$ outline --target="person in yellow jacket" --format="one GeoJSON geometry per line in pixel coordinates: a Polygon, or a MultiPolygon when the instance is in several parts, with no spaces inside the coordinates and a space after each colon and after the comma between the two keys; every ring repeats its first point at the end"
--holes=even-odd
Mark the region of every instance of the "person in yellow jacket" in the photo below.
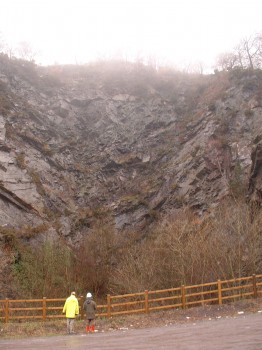
{"type": "Polygon", "coordinates": [[[79,305],[78,300],[75,295],[75,292],[73,291],[70,296],[70,297],[67,298],[63,308],[63,313],[66,313],[67,323],[67,330],[68,334],[75,334],[74,329],[74,322],[76,317],[79,313],[79,305]]]}

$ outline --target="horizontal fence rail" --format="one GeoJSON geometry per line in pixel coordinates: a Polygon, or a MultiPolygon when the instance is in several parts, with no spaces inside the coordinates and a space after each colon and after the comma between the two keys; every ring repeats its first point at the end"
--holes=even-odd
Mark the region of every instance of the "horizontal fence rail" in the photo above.
{"type": "MultiPolygon", "coordinates": [[[[221,304],[248,298],[256,298],[262,295],[262,275],[252,275],[252,276],[226,280],[219,280],[215,282],[193,285],[153,291],[146,291],[137,293],[120,295],[107,295],[107,300],[105,304],[101,304],[97,306],[97,317],[110,317],[116,315],[121,315],[139,313],[148,313],[152,311],[174,309],[210,304],[221,304]]],[[[65,315],[62,314],[65,298],[53,299],[48,299],[45,297],[41,299],[10,300],[8,299],[0,300],[0,322],[8,322],[14,320],[28,320],[32,319],[37,320],[43,320],[65,318],[65,315]]],[[[81,320],[85,317],[83,308],[84,298],[79,298],[81,320]]]]}

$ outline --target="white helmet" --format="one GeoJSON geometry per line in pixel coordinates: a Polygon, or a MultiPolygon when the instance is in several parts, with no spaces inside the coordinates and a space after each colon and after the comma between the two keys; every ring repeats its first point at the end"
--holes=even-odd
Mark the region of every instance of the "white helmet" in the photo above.
{"type": "Polygon", "coordinates": [[[92,295],[89,291],[86,296],[87,298],[91,298],[92,296],[92,295]]]}

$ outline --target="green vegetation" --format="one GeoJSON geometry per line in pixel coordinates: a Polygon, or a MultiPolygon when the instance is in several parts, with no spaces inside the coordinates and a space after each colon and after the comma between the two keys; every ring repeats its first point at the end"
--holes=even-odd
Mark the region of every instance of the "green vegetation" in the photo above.
{"type": "Polygon", "coordinates": [[[47,239],[43,243],[33,247],[25,246],[20,246],[20,256],[13,265],[13,271],[14,279],[20,290],[20,295],[27,295],[30,299],[30,297],[50,295],[58,296],[61,293],[65,293],[72,288],[77,276],[72,275],[73,272],[71,266],[72,258],[71,256],[72,252],[68,247],[60,242],[56,242],[47,239]]]}

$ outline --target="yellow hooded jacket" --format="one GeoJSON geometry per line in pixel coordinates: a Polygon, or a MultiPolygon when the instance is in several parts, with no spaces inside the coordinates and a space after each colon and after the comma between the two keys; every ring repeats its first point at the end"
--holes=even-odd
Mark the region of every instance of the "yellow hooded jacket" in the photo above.
{"type": "Polygon", "coordinates": [[[67,298],[65,304],[64,303],[63,313],[66,313],[66,318],[75,318],[79,313],[79,306],[78,299],[74,296],[76,295],[71,295],[71,296],[67,298]]]}

